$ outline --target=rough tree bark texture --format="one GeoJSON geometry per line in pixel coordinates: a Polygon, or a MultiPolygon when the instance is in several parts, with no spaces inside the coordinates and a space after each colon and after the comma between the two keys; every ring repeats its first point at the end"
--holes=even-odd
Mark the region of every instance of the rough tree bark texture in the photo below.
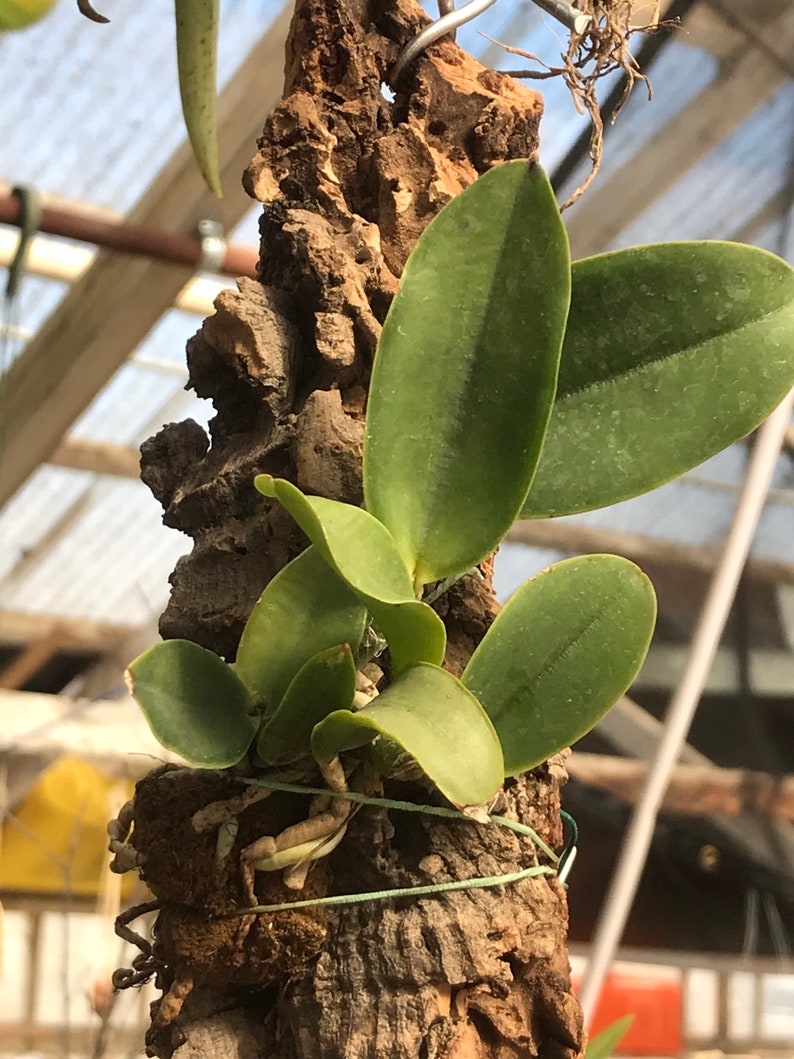
{"type": "MultiPolygon", "coordinates": [[[[189,637],[232,660],[245,619],[265,583],[306,544],[286,513],[253,490],[253,474],[264,471],[292,479],[305,491],[355,503],[361,500],[360,472],[366,388],[378,335],[404,263],[419,233],[452,196],[497,161],[535,155],[542,102],[538,95],[478,65],[450,42],[441,43],[406,76],[394,103],[387,100],[381,85],[401,46],[427,19],[412,0],[299,0],[288,45],[285,98],[270,117],[244,180],[248,191],[263,203],[260,282],[246,281],[218,298],[216,313],[188,345],[191,385],[217,408],[209,440],[195,423],[170,425],[143,447],[142,476],[164,506],[166,523],[193,537],[193,550],[174,570],[172,598],[160,624],[164,637],[189,637]]],[[[543,877],[498,890],[461,892],[439,898],[352,906],[324,913],[311,958],[276,975],[268,988],[224,989],[209,982],[188,997],[181,1024],[187,1038],[178,1056],[259,1056],[274,1059],[574,1059],[582,1044],[581,1014],[570,988],[565,942],[567,914],[564,890],[543,877]]],[[[364,809],[355,817],[344,842],[323,868],[329,893],[355,892],[512,871],[533,863],[532,845],[498,829],[364,809]]],[[[488,576],[482,583],[466,577],[444,600],[442,614],[449,628],[451,669],[459,671],[496,611],[488,576]]],[[[560,846],[559,791],[564,769],[539,769],[506,791],[507,810],[534,827],[548,843],[560,846]]]]}

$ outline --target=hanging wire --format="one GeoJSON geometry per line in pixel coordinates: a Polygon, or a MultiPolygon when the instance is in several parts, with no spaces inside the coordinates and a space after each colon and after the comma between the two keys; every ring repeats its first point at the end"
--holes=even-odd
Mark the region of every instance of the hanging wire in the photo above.
{"type": "Polygon", "coordinates": [[[403,49],[389,74],[388,84],[395,89],[403,73],[430,45],[478,16],[494,4],[497,0],[470,0],[456,11],[453,7],[430,25],[418,33],[403,49]]]}
{"type": "MultiPolygon", "coordinates": [[[[471,0],[455,11],[453,0],[439,0],[439,9],[441,17],[417,34],[403,49],[389,75],[388,84],[395,89],[404,71],[431,45],[441,38],[451,33],[453,37],[456,29],[477,17],[493,5],[497,0],[471,0]]],[[[538,6],[566,26],[571,32],[581,34],[585,32],[592,22],[590,16],[583,13],[567,0],[531,0],[538,6]]]]}

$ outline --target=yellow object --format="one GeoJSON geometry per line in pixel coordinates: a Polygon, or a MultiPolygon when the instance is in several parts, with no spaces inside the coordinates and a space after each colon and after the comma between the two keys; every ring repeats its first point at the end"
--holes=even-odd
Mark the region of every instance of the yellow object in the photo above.
{"type": "MultiPolygon", "coordinates": [[[[118,810],[118,781],[102,773],[91,765],[71,757],[62,757],[43,773],[34,787],[3,825],[0,866],[0,885],[3,889],[34,893],[62,893],[66,891],[81,895],[95,896],[100,888],[102,874],[108,858],[107,822],[118,810]]],[[[131,873],[125,877],[126,887],[130,889],[135,879],[131,873]]],[[[131,796],[133,785],[128,782],[126,797],[131,796]]]]}
{"type": "Polygon", "coordinates": [[[44,17],[54,7],[57,0],[0,0],[0,31],[22,29],[44,17]]]}

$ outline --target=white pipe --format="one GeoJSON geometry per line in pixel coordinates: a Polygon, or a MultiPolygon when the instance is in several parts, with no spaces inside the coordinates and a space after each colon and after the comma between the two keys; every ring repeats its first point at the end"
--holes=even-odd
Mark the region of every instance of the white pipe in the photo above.
{"type": "MultiPolygon", "coordinates": [[[[94,250],[69,244],[53,238],[37,235],[31,240],[25,270],[32,275],[71,284],[78,280],[88,268],[96,255],[94,250]]],[[[194,277],[184,286],[175,299],[175,306],[187,312],[204,317],[212,314],[214,299],[220,291],[234,286],[233,281],[226,277],[214,279],[203,277],[194,277]]],[[[7,267],[13,259],[18,244],[19,234],[16,228],[0,226],[0,267],[7,267]]]]}
{"type": "Polygon", "coordinates": [[[580,996],[586,1023],[591,1023],[605,979],[623,933],[649,850],[661,801],[689,729],[720,640],[752,542],[774,469],[790,420],[794,397],[794,389],[760,428],[748,465],[742,490],[724,549],[707,591],[680,683],[670,703],[661,740],[628,829],[596,929],[580,996]]]}

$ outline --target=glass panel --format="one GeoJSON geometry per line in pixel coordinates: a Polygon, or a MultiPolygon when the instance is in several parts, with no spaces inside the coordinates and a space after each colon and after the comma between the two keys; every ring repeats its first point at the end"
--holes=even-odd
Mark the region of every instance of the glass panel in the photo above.
{"type": "Polygon", "coordinates": [[[794,974],[768,974],[762,976],[762,989],[761,1035],[765,1039],[786,1040],[794,1043],[794,974]]]}
{"type": "Polygon", "coordinates": [[[718,1032],[719,1007],[718,1003],[719,981],[717,972],[704,969],[691,969],[685,974],[684,1017],[685,1038],[701,1041],[716,1039],[718,1032]]]}
{"type": "Polygon", "coordinates": [[[730,1039],[749,1039],[754,1036],[755,1020],[755,976],[750,972],[734,972],[728,978],[728,1034],[730,1039]]]}
{"type": "Polygon", "coordinates": [[[25,1021],[25,999],[29,970],[32,923],[29,915],[23,912],[10,910],[0,914],[3,919],[1,924],[3,956],[0,972],[0,1023],[25,1021]]]}

